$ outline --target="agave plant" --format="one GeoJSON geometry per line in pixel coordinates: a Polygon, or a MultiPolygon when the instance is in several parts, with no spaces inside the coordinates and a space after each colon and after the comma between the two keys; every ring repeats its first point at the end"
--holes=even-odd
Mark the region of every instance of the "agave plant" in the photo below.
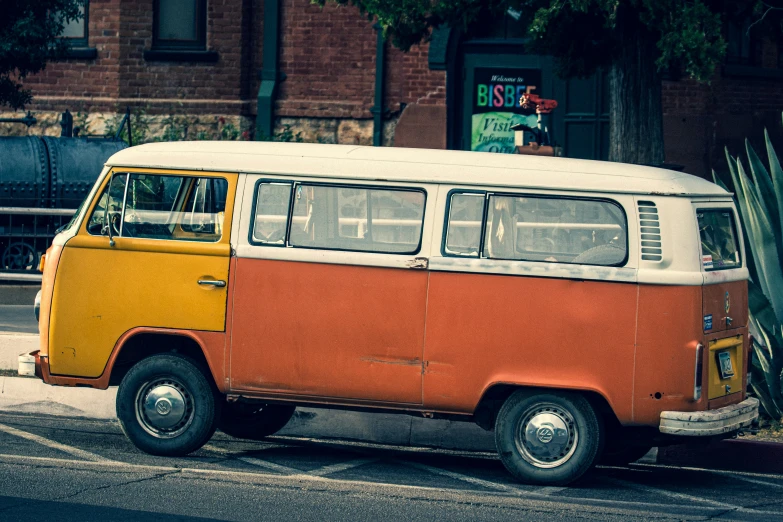
{"type": "MultiPolygon", "coordinates": [[[[764,164],[746,139],[746,153],[751,176],[747,174],[742,161],[726,152],[727,159],[735,196],[741,217],[750,274],[749,289],[750,330],[754,340],[752,348],[754,356],[750,365],[751,385],[753,391],[770,417],[780,421],[783,414],[783,268],[780,263],[783,258],[783,170],[770,140],[768,132],[764,131],[769,169],[764,164]]],[[[716,183],[729,190],[716,175],[713,170],[713,177],[716,183]]]]}

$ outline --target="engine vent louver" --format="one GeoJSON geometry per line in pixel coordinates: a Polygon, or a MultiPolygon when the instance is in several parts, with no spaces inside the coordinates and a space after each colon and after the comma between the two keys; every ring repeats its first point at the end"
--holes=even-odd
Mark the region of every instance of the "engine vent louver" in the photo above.
{"type": "Polygon", "coordinates": [[[662,248],[660,224],[657,208],[654,202],[648,201],[638,201],[638,205],[641,245],[641,260],[648,261],[658,262],[662,261],[662,248]]]}

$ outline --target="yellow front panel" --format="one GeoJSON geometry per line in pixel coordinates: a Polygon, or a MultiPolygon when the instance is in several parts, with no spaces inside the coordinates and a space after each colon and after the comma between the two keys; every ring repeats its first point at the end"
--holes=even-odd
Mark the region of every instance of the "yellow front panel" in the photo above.
{"type": "Polygon", "coordinates": [[[710,400],[742,391],[743,359],[742,349],[743,343],[743,339],[741,335],[718,340],[709,341],[709,366],[708,381],[709,385],[708,396],[710,400]],[[719,367],[719,353],[727,353],[731,363],[734,372],[733,376],[726,378],[721,378],[721,373],[719,367]]]}
{"type": "Polygon", "coordinates": [[[58,265],[55,279],[49,333],[49,360],[51,373],[58,375],[97,377],[102,374],[117,340],[128,330],[138,327],[155,327],[212,331],[223,331],[225,327],[227,287],[199,285],[199,279],[228,281],[230,254],[229,236],[237,176],[221,174],[229,181],[223,233],[223,237],[216,243],[203,242],[115,237],[115,246],[110,246],[108,237],[88,235],[83,223],[78,235],[67,242],[58,265]]]}

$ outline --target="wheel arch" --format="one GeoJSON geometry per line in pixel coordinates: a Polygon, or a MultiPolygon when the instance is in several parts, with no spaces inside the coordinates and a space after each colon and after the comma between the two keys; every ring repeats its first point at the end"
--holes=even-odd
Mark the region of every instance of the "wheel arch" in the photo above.
{"type": "Polygon", "coordinates": [[[204,339],[205,332],[194,332],[186,330],[174,330],[151,328],[137,328],[128,331],[119,339],[107,365],[104,376],[108,376],[108,386],[117,386],[133,365],[150,356],[163,353],[178,353],[189,358],[202,368],[207,376],[212,378],[213,382],[221,392],[225,393],[226,381],[223,370],[223,353],[224,343],[217,342],[213,339],[204,339]]]}
{"type": "Polygon", "coordinates": [[[490,384],[485,390],[473,413],[474,422],[487,431],[494,429],[498,413],[503,404],[512,394],[518,390],[538,391],[542,393],[553,392],[566,392],[580,394],[586,398],[597,414],[603,418],[607,426],[619,426],[620,422],[607,398],[597,390],[589,389],[551,387],[502,382],[490,384]]]}

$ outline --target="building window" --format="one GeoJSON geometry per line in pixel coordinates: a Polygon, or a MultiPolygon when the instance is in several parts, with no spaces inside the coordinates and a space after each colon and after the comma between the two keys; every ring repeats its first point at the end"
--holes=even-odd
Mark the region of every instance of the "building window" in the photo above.
{"type": "Polygon", "coordinates": [[[84,0],[83,4],[78,8],[81,16],[77,19],[66,23],[60,37],[67,40],[72,48],[83,48],[88,46],[88,26],[89,0],[84,0]]]}
{"type": "Polygon", "coordinates": [[[206,50],[206,0],[154,0],[153,48],[159,50],[206,50]]]}
{"type": "Polygon", "coordinates": [[[741,5],[730,6],[726,20],[726,63],[732,65],[758,66],[757,53],[760,44],[758,27],[751,27],[754,21],[752,6],[741,5]]]}

